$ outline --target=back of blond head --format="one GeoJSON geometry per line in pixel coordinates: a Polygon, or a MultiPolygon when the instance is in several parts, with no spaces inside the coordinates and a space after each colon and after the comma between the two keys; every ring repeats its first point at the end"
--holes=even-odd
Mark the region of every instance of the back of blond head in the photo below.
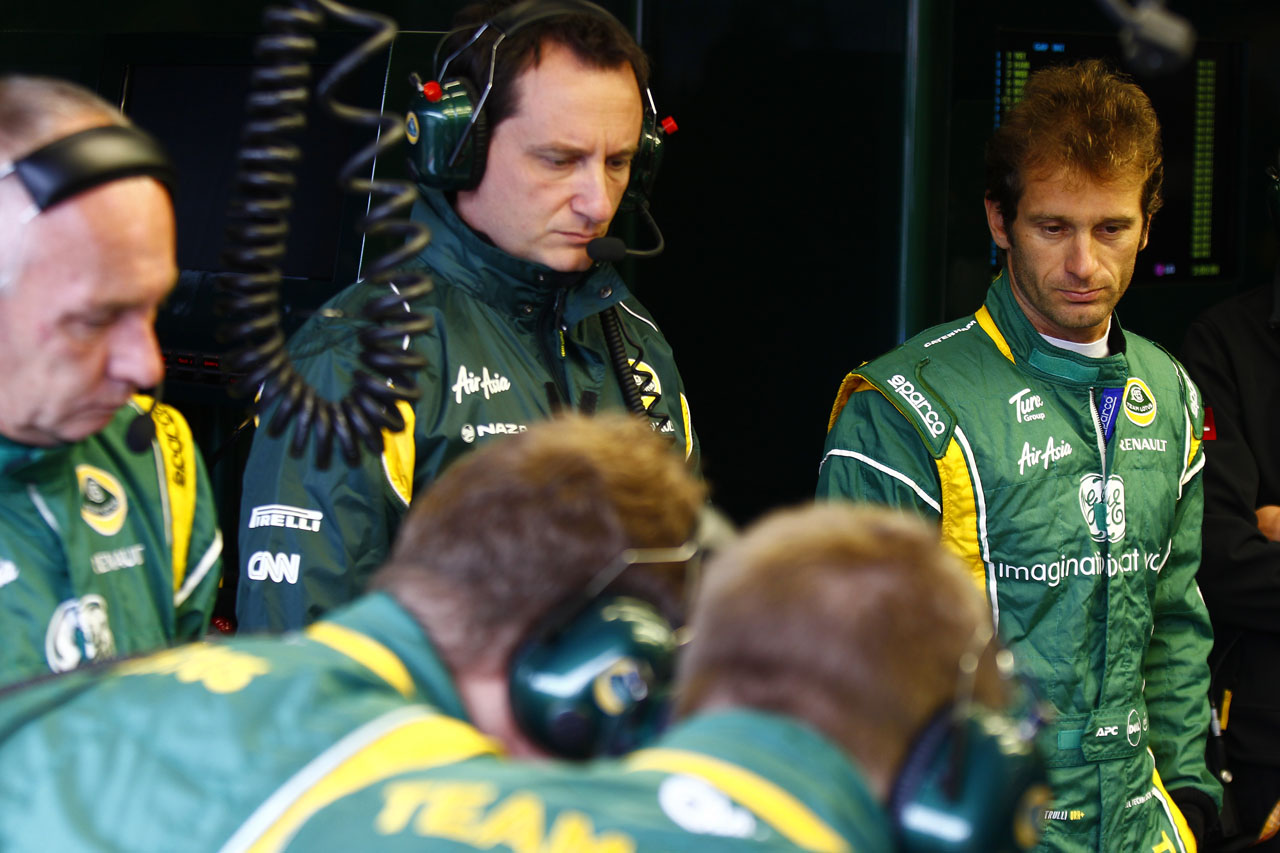
{"type": "MultiPolygon", "coordinates": [[[[527,432],[495,440],[453,464],[413,505],[397,539],[389,565],[374,578],[374,587],[388,590],[425,625],[454,665],[464,665],[485,655],[502,657],[533,622],[557,604],[577,593],[627,547],[676,547],[690,536],[706,492],[671,446],[635,416],[603,415],[592,418],[572,415],[531,426],[527,432]],[[442,617],[442,602],[448,602],[449,618],[442,617]]],[[[669,606],[683,596],[679,576],[660,567],[636,567],[621,578],[630,591],[669,606]]]]}
{"type": "Polygon", "coordinates": [[[682,659],[676,687],[682,715],[717,706],[741,706],[788,715],[809,722],[869,767],[895,768],[914,733],[955,692],[958,661],[985,615],[977,590],[956,561],[940,547],[936,531],[921,521],[892,510],[836,503],[779,511],[769,516],[709,562],[692,616],[693,638],[682,659]]]}

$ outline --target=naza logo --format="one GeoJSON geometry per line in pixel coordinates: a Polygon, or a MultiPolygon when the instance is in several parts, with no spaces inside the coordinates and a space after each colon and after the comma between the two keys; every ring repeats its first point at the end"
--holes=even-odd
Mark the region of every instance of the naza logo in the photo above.
{"type": "Polygon", "coordinates": [[[296,584],[299,571],[300,556],[296,554],[273,553],[266,551],[258,551],[251,556],[248,562],[246,572],[249,580],[264,580],[269,579],[274,582],[279,583],[283,581],[292,584],[296,584]]]}

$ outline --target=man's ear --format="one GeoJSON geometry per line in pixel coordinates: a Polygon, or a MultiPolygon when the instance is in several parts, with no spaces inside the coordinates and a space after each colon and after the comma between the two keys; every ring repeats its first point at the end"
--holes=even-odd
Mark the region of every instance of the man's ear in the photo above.
{"type": "Polygon", "coordinates": [[[1010,249],[1011,245],[1005,226],[1004,218],[1000,210],[999,203],[987,196],[984,201],[989,229],[993,240],[1000,249],[1006,250],[1010,249]]]}
{"type": "Polygon", "coordinates": [[[1138,247],[1138,251],[1144,250],[1148,242],[1151,217],[1147,215],[1144,222],[1141,235],[1140,243],[1138,247]]]}

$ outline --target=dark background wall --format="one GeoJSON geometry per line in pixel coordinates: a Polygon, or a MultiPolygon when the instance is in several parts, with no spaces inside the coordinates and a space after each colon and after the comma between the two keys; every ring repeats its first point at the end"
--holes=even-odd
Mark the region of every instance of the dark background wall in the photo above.
{"type": "MultiPolygon", "coordinates": [[[[992,270],[981,201],[981,147],[991,128],[991,67],[1000,28],[1115,34],[1116,26],[1090,3],[1044,5],[1012,0],[790,0],[620,0],[603,4],[636,28],[655,65],[653,89],[661,115],[674,114],[681,129],[671,140],[652,206],[670,247],[659,259],[634,264],[625,271],[676,347],[716,498],[740,521],[812,494],[831,399],[843,373],[920,328],[975,309],[992,270]]],[[[263,4],[248,1],[54,0],[0,7],[0,68],[61,74],[117,97],[122,90],[121,69],[140,56],[181,65],[245,63],[263,4]]],[[[1203,38],[1240,44],[1245,66],[1236,83],[1240,98],[1238,168],[1227,186],[1238,211],[1237,272],[1231,277],[1173,285],[1138,280],[1120,307],[1123,323],[1176,348],[1187,321],[1201,308],[1270,275],[1276,244],[1267,220],[1262,173],[1280,145],[1280,18],[1272,0],[1173,0],[1171,8],[1189,17],[1203,38]]],[[[188,413],[209,454],[226,444],[213,472],[233,509],[243,442],[227,441],[243,410],[211,384],[178,383],[173,396],[188,413]]],[[[405,31],[439,30],[461,3],[366,0],[365,5],[392,15],[405,31]]],[[[206,161],[210,195],[233,157],[222,130],[185,118],[178,128],[206,161]]],[[[429,69],[429,37],[419,32],[398,41],[388,81],[388,109],[401,110],[405,68],[429,69]]],[[[298,315],[344,282],[360,246],[344,245],[328,273],[294,286],[298,315]]],[[[194,299],[183,305],[177,334],[188,343],[213,329],[209,305],[194,299]]],[[[191,239],[217,234],[219,204],[208,203],[208,222],[191,239]]],[[[343,131],[319,127],[315,138],[332,139],[343,131]]]]}

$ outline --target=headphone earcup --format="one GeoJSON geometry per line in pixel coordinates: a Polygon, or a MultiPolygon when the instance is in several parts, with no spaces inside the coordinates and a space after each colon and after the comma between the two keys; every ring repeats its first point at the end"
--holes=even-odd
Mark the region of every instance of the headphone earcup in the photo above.
{"type": "Polygon", "coordinates": [[[509,695],[513,715],[524,734],[547,751],[562,757],[580,759],[599,754],[622,754],[652,737],[666,723],[668,694],[677,643],[671,627],[654,606],[625,596],[593,600],[567,624],[551,632],[537,631],[517,649],[509,669],[509,695]]]}
{"type": "Polygon", "coordinates": [[[644,111],[641,133],[636,152],[632,159],[629,182],[619,208],[619,212],[629,212],[648,202],[662,158],[664,141],[664,135],[658,128],[656,116],[646,104],[644,111]]]}
{"type": "Polygon", "coordinates": [[[441,98],[430,102],[420,91],[412,97],[406,119],[406,133],[410,148],[410,166],[416,180],[429,187],[443,191],[472,190],[479,184],[484,172],[489,138],[488,124],[483,109],[476,117],[475,124],[470,123],[478,100],[474,84],[464,76],[440,81],[441,98]]]}
{"type": "Polygon", "coordinates": [[[946,706],[928,722],[914,740],[890,792],[889,809],[901,849],[907,853],[1014,853],[1032,848],[1039,842],[1041,822],[1050,798],[1043,764],[1033,744],[1018,733],[1014,720],[979,709],[959,717],[952,706],[946,706]]]}

